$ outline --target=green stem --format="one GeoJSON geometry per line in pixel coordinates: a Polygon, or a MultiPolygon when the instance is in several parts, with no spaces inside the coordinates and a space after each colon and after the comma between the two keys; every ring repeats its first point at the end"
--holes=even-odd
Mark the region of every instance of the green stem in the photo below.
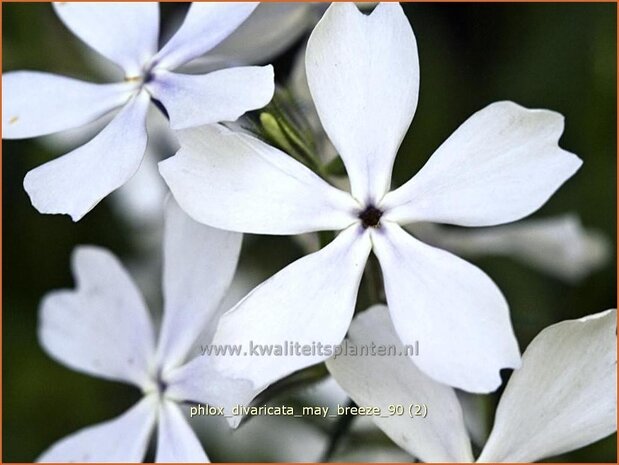
{"type": "Polygon", "coordinates": [[[385,303],[383,282],[378,262],[375,256],[371,255],[368,259],[365,271],[366,285],[370,306],[376,304],[383,304],[385,303]]]}
{"type": "MultiPolygon", "coordinates": [[[[338,418],[334,426],[332,435],[325,451],[320,461],[323,462],[328,462],[336,451],[341,441],[352,425],[353,421],[357,416],[348,413],[338,418]]],[[[347,403],[347,407],[355,407],[356,403],[352,400],[347,403]]]]}
{"type": "Polygon", "coordinates": [[[319,231],[318,234],[317,232],[320,246],[321,250],[323,248],[331,242],[335,237],[335,233],[332,231],[319,231]]]}

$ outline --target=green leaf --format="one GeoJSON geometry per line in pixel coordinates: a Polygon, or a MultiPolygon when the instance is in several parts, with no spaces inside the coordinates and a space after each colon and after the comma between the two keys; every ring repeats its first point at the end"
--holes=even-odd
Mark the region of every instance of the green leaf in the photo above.
{"type": "Polygon", "coordinates": [[[323,170],[327,175],[336,176],[343,176],[347,174],[345,166],[340,156],[336,156],[336,157],[324,166],[323,170]]]}

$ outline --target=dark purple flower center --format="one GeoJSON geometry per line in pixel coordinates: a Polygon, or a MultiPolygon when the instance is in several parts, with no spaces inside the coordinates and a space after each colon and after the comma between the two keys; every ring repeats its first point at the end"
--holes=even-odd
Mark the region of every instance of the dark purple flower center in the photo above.
{"type": "Polygon", "coordinates": [[[369,205],[362,211],[358,214],[358,217],[361,221],[364,228],[373,227],[379,227],[380,223],[380,219],[383,213],[381,210],[372,205],[369,205]]]}

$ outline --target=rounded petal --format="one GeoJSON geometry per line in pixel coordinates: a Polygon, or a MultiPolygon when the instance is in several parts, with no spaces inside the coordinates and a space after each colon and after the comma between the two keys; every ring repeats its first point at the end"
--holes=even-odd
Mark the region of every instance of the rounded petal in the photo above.
{"type": "Polygon", "coordinates": [[[577,320],[564,321],[546,328],[531,343],[524,353],[521,369],[514,372],[498,405],[493,430],[479,460],[483,462],[531,462],[558,455],[587,445],[613,433],[617,428],[617,385],[616,310],[613,309],[577,320]]]}
{"type": "Polygon", "coordinates": [[[167,400],[160,403],[159,412],[158,435],[157,448],[155,461],[158,463],[205,463],[209,461],[197,437],[187,422],[179,408],[175,403],[167,400]]]}
{"type": "Polygon", "coordinates": [[[352,194],[361,202],[378,202],[389,188],[394,159],[401,142],[408,129],[417,105],[419,81],[419,68],[416,41],[411,27],[399,3],[380,3],[369,16],[361,13],[353,3],[333,3],[314,30],[308,42],[306,57],[307,76],[310,89],[323,126],[345,163],[351,182],[352,194]]]}
{"type": "Polygon", "coordinates": [[[186,357],[197,336],[209,321],[214,325],[212,318],[232,281],[240,253],[242,234],[215,229],[195,222],[182,211],[173,198],[169,198],[165,210],[165,215],[163,289],[165,304],[158,346],[158,359],[163,370],[173,366],[178,366],[186,357]]]}
{"type": "Polygon", "coordinates": [[[433,380],[421,372],[406,354],[406,349],[398,338],[389,317],[388,309],[384,306],[375,306],[360,314],[354,319],[347,337],[347,344],[356,347],[355,355],[346,354],[327,360],[327,367],[338,383],[360,407],[379,407],[382,414],[371,418],[397,445],[424,462],[472,462],[473,458],[469,439],[464,422],[463,413],[454,390],[433,380]],[[413,418],[408,411],[411,402],[427,407],[427,418],[413,418]],[[407,410],[403,415],[389,415],[389,406],[400,405],[407,410]],[[387,352],[393,350],[392,355],[380,356],[368,353],[370,347],[387,352]]]}
{"type": "Polygon", "coordinates": [[[95,84],[48,73],[27,71],[15,71],[2,74],[2,138],[7,139],[20,139],[40,136],[78,127],[94,121],[105,114],[127,102],[134,90],[134,85],[129,83],[107,84],[95,84]]]}
{"type": "Polygon", "coordinates": [[[75,462],[79,463],[90,462],[143,462],[150,436],[156,419],[156,397],[152,395],[144,398],[138,403],[119,417],[78,431],[55,443],[40,456],[36,461],[45,463],[56,462],[75,462]]]}
{"type": "Polygon", "coordinates": [[[257,391],[275,381],[298,370],[327,359],[331,354],[319,349],[318,345],[337,345],[343,340],[350,323],[355,305],[360,281],[371,246],[368,233],[355,225],[344,231],[332,242],[320,251],[297,260],[254,289],[231,310],[222,316],[212,343],[215,347],[224,345],[241,347],[241,355],[237,356],[211,354],[216,366],[223,374],[232,378],[250,380],[257,391]],[[287,355],[276,354],[285,351],[287,355]]]}
{"type": "Polygon", "coordinates": [[[348,194],[332,187],[303,165],[284,153],[248,135],[233,132],[222,126],[207,126],[178,132],[181,149],[175,156],[160,163],[160,171],[180,206],[197,221],[218,228],[235,231],[262,234],[294,234],[324,230],[342,230],[357,220],[355,211],[360,207],[348,194]]]}
{"type": "Polygon", "coordinates": [[[584,228],[578,216],[570,214],[560,216],[540,219],[524,220],[511,224],[484,229],[457,229],[444,227],[431,223],[418,223],[407,228],[417,237],[436,246],[467,257],[494,255],[511,257],[525,264],[569,282],[575,282],[587,276],[609,261],[611,253],[611,246],[607,237],[595,230],[584,228]]]}
{"type": "Polygon", "coordinates": [[[385,197],[381,207],[386,210],[385,219],[401,223],[425,221],[471,226],[489,226],[515,221],[532,213],[542,206],[560,186],[578,170],[583,162],[576,156],[560,148],[557,143],[564,129],[563,116],[549,110],[530,110],[511,102],[496,102],[474,114],[453,133],[436,151],[421,170],[409,181],[385,197]]]}
{"type": "Polygon", "coordinates": [[[501,382],[499,371],[503,368],[517,368],[520,364],[519,348],[510,323],[508,306],[502,294],[492,280],[477,267],[445,251],[423,244],[392,223],[384,222],[380,229],[373,231],[372,241],[383,272],[387,301],[396,331],[403,343],[407,345],[419,340],[419,353],[413,360],[423,372],[439,382],[471,392],[486,393],[496,390],[501,382]]]}
{"type": "Polygon", "coordinates": [[[159,5],[155,2],[56,2],[53,7],[62,21],[74,34],[99,53],[121,66],[128,76],[137,76],[141,74],[143,67],[153,56],[157,52],[159,25],[159,5]]]}
{"type": "Polygon", "coordinates": [[[155,79],[147,86],[155,98],[162,102],[170,118],[170,123],[173,129],[182,129],[227,121],[235,121],[246,112],[264,107],[272,98],[274,91],[274,82],[273,67],[270,65],[262,67],[240,67],[221,70],[202,75],[177,74],[165,71],[157,74],[155,79]]]}
{"type": "Polygon", "coordinates": [[[42,300],[38,332],[40,342],[50,356],[73,369],[108,379],[124,381],[143,387],[149,383],[149,368],[154,356],[154,335],[149,313],[139,291],[119,261],[108,251],[94,246],[83,246],[75,249],[72,259],[72,267],[77,286],[75,290],[64,290],[51,292],[42,300]]]}
{"type": "Polygon", "coordinates": [[[157,54],[153,62],[159,68],[171,70],[209,51],[227,37],[246,20],[258,5],[258,3],[246,2],[193,2],[182,25],[179,29],[157,54]]]}
{"type": "Polygon", "coordinates": [[[111,122],[91,141],[67,154],[30,171],[24,179],[24,187],[28,194],[34,207],[41,213],[68,214],[74,221],[78,221],[104,198],[131,178],[139,168],[146,147],[147,137],[145,122],[149,99],[146,93],[141,93],[125,106],[111,122]]]}

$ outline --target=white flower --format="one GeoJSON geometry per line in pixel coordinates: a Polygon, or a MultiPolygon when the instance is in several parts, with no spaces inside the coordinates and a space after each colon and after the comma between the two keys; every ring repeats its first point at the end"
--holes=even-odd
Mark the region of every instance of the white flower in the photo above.
{"type": "MultiPolygon", "coordinates": [[[[611,256],[610,242],[604,234],[597,230],[584,227],[579,217],[572,213],[549,218],[524,220],[507,225],[481,229],[446,228],[434,223],[416,223],[406,226],[407,230],[422,241],[465,257],[496,256],[507,256],[555,277],[571,283],[578,282],[606,264],[611,256]]],[[[295,59],[289,86],[297,104],[303,109],[305,118],[309,123],[320,152],[321,159],[328,162],[337,156],[337,151],[330,142],[321,125],[319,116],[313,103],[307,80],[304,61],[305,48],[298,53],[295,59]]],[[[304,234],[296,237],[306,251],[313,252],[320,248],[317,234],[304,234]]]]}
{"type": "Polygon", "coordinates": [[[147,142],[145,119],[150,100],[162,104],[169,117],[172,128],[183,128],[225,121],[233,121],[247,111],[264,106],[272,97],[274,88],[272,67],[239,67],[220,70],[204,75],[175,74],[174,69],[213,48],[240,25],[252,12],[257,3],[193,3],[183,23],[173,37],[158,51],[159,7],[157,3],[84,3],[64,2],[54,4],[55,11],[67,27],[93,49],[122,68],[125,76],[124,82],[108,84],[95,84],[47,73],[26,71],[9,72],[3,75],[3,138],[15,139],[35,137],[81,126],[94,120],[117,108],[121,108],[113,120],[93,139],[81,147],[28,173],[23,183],[34,206],[42,213],[67,213],[76,221],[80,219],[108,194],[122,185],[138,170],[147,142]]]}
{"type": "MultiPolygon", "coordinates": [[[[546,328],[530,344],[523,355],[522,366],[512,374],[498,405],[492,432],[479,457],[479,462],[531,462],[565,453],[592,443],[616,431],[616,310],[612,309],[576,320],[564,321],[546,328]]],[[[390,405],[426,404],[428,415],[424,418],[412,418],[408,415],[373,418],[375,423],[398,445],[422,461],[429,462],[471,462],[473,457],[461,407],[454,390],[427,377],[405,356],[380,357],[346,355],[327,361],[327,367],[338,382],[360,406],[376,406],[387,412],[390,405]]],[[[385,306],[375,306],[355,318],[349,333],[350,342],[358,346],[372,343],[404,349],[389,320],[385,306]]]]}
{"type": "MultiPolygon", "coordinates": [[[[196,220],[223,229],[263,234],[292,234],[328,230],[342,230],[334,241],[320,251],[294,262],[261,285],[222,318],[215,337],[215,343],[258,344],[311,343],[338,344],[344,337],[353,315],[359,284],[369,252],[373,250],[381,264],[390,313],[398,334],[406,344],[418,339],[423,349],[415,361],[421,370],[438,381],[473,392],[490,392],[500,384],[499,369],[520,366],[519,349],[510,324],[508,306],[496,285],[478,268],[445,251],[424,244],[405,232],[400,225],[423,221],[472,226],[487,226],[515,221],[537,210],[581,165],[580,158],[557,147],[563,128],[562,115],[544,110],[528,110],[509,102],[497,102],[471,116],[434,154],[422,170],[402,187],[388,193],[394,157],[412,119],[417,101],[419,75],[416,42],[410,25],[399,4],[380,4],[369,17],[359,12],[353,4],[333,4],[310,36],[306,59],[308,81],[322,124],[346,164],[353,195],[334,188],[287,155],[247,135],[234,133],[218,125],[179,132],[181,151],[160,164],[160,171],[182,208],[196,220]]],[[[317,353],[299,357],[236,357],[233,364],[225,360],[230,375],[251,380],[257,390],[290,373],[328,358],[317,353]]]]}
{"type": "Polygon", "coordinates": [[[39,335],[42,346],[56,360],[76,370],[107,379],[130,383],[142,389],[143,398],[133,407],[115,419],[83,429],[55,443],[38,460],[44,462],[138,462],[143,460],[152,430],[158,423],[157,461],[165,462],[208,461],[199,441],[184,418],[178,404],[188,400],[223,407],[227,406],[230,398],[239,399],[250,388],[249,383],[227,380],[215,370],[208,356],[201,356],[192,346],[205,324],[215,324],[220,302],[234,274],[242,239],[240,234],[216,230],[196,223],[185,215],[173,200],[166,207],[163,290],[165,305],[161,329],[156,344],[152,321],[140,292],[117,259],[106,250],[91,246],[78,248],[73,257],[73,269],[78,289],[55,291],[46,296],[41,305],[39,335]]]}

